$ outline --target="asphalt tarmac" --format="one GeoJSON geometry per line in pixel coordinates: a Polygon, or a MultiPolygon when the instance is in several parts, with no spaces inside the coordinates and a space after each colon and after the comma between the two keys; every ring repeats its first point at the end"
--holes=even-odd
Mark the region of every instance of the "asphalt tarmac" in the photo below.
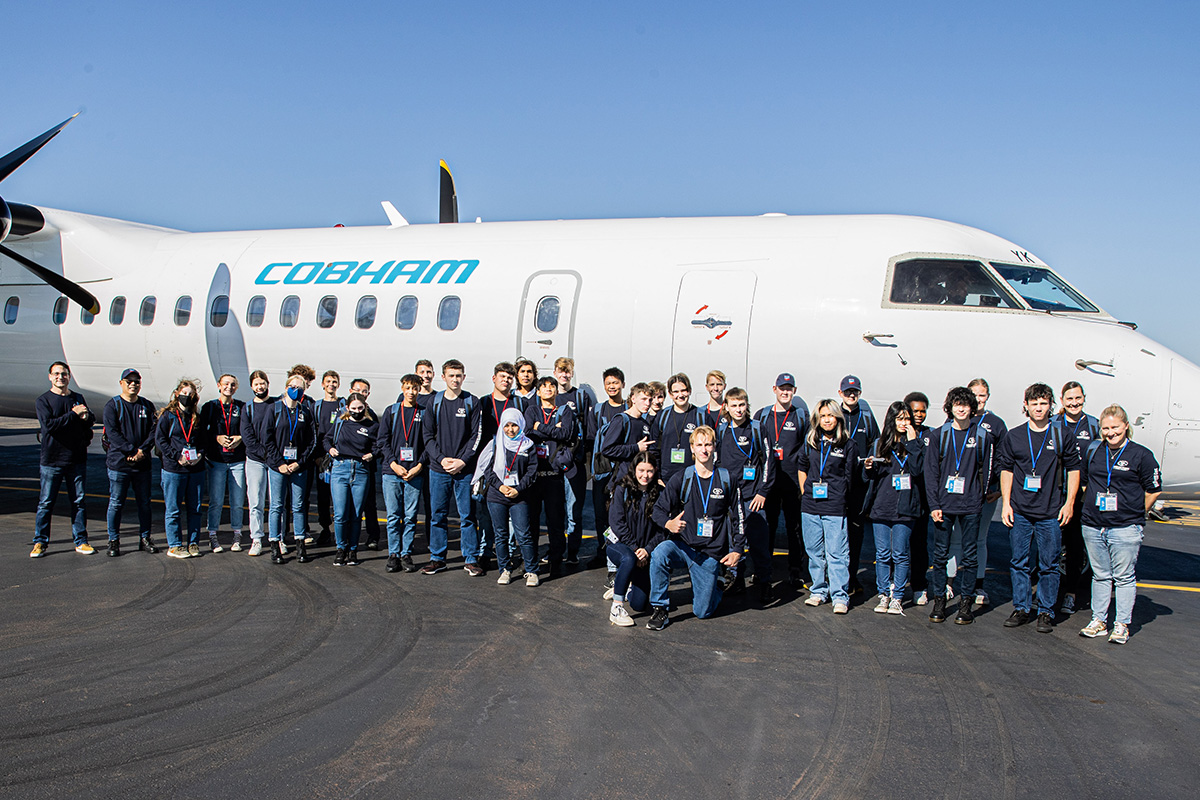
{"type": "MultiPolygon", "coordinates": [[[[1005,528],[992,524],[987,590],[993,600],[973,625],[930,624],[926,608],[906,607],[903,618],[872,613],[873,597],[858,598],[847,616],[805,606],[791,589],[766,610],[745,596],[724,599],[716,619],[696,620],[683,576],[672,585],[672,624],[662,632],[609,626],[601,570],[579,570],[535,588],[496,585],[494,572],[474,580],[459,568],[434,576],[384,573],[385,552],[367,552],[362,566],[335,568],[326,548],[312,564],[283,564],[228,551],[183,561],[137,552],[132,499],[126,509],[125,555],[104,556],[107,485],[102,453],[94,446],[87,480],[92,557],[73,552],[65,495],[56,508],[48,558],[28,559],[38,488],[35,431],[26,420],[0,420],[0,692],[0,795],[25,798],[319,798],[686,797],[823,798],[846,797],[1095,798],[1188,796],[1194,789],[1200,762],[1200,541],[1200,509],[1195,502],[1172,502],[1169,522],[1148,525],[1138,570],[1139,589],[1130,641],[1125,647],[1079,637],[1087,612],[1062,620],[1052,634],[1001,627],[1011,610],[1005,528]]],[[[163,545],[161,503],[155,503],[155,539],[163,545]]]]}

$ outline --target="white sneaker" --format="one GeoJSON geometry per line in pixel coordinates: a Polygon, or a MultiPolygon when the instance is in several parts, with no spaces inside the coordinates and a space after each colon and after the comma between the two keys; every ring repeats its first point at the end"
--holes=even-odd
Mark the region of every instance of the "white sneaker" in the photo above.
{"type": "Polygon", "coordinates": [[[506,569],[501,571],[500,575],[497,579],[497,583],[500,585],[510,585],[512,577],[510,570],[506,569]]]}
{"type": "Polygon", "coordinates": [[[527,572],[525,576],[526,587],[535,587],[539,585],[540,581],[537,573],[533,572],[527,572]]]}
{"type": "Polygon", "coordinates": [[[1129,636],[1128,626],[1122,623],[1116,622],[1108,639],[1109,643],[1123,644],[1127,643],[1129,636]]]}
{"type": "Polygon", "coordinates": [[[1092,619],[1089,624],[1080,631],[1080,635],[1089,638],[1103,637],[1109,632],[1105,622],[1097,619],[1092,619]]]}
{"type": "Polygon", "coordinates": [[[615,592],[613,587],[608,587],[605,591],[603,595],[603,600],[612,600],[615,592]]]}
{"type": "Polygon", "coordinates": [[[804,602],[806,606],[816,607],[827,601],[826,598],[818,595],[810,595],[804,602]]]}
{"type": "Polygon", "coordinates": [[[263,550],[262,539],[254,539],[249,550],[249,556],[260,556],[263,550]]]}
{"type": "Polygon", "coordinates": [[[624,603],[625,602],[614,602],[611,608],[609,618],[612,625],[624,627],[630,627],[636,624],[629,614],[624,603]]]}
{"type": "Polygon", "coordinates": [[[873,609],[875,613],[887,613],[889,608],[890,600],[887,595],[881,594],[879,597],[878,605],[873,609]]]}
{"type": "Polygon", "coordinates": [[[990,600],[987,594],[984,590],[981,589],[976,593],[974,601],[976,605],[982,606],[986,606],[990,604],[990,600]]]}
{"type": "Polygon", "coordinates": [[[892,597],[888,606],[887,613],[891,615],[903,615],[902,602],[899,597],[892,597]]]}
{"type": "Polygon", "coordinates": [[[843,615],[848,613],[848,604],[841,602],[835,602],[833,606],[833,613],[843,615]]]}
{"type": "Polygon", "coordinates": [[[914,603],[919,606],[923,606],[927,604],[927,591],[922,591],[914,593],[914,603]]]}
{"type": "Polygon", "coordinates": [[[242,551],[240,540],[236,539],[232,542],[230,549],[233,552],[238,552],[242,551]]]}

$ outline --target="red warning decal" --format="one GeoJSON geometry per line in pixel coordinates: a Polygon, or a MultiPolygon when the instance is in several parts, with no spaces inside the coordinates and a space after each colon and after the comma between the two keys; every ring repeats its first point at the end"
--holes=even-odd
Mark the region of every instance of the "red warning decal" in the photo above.
{"type": "Polygon", "coordinates": [[[730,331],[726,330],[718,334],[715,338],[716,339],[718,340],[725,336],[725,335],[730,331]]]}
{"type": "Polygon", "coordinates": [[[707,304],[699,308],[694,314],[698,315],[709,307],[707,304]]]}

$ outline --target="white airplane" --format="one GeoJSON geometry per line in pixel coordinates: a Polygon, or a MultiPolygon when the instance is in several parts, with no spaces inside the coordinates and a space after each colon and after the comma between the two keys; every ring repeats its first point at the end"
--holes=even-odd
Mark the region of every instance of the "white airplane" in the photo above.
{"type": "MultiPolygon", "coordinates": [[[[1200,492],[1200,367],[1104,311],[1023,247],[983,231],[941,220],[889,215],[554,221],[411,225],[386,201],[389,226],[191,233],[0,200],[0,289],[6,303],[0,333],[0,414],[32,417],[35,397],[47,389],[47,365],[59,359],[69,362],[77,385],[97,410],[118,388],[118,375],[129,366],[141,370],[146,396],[161,404],[181,376],[199,377],[207,388],[225,371],[241,376],[263,368],[279,387],[289,365],[299,362],[370,380],[378,397],[393,398],[417,358],[458,358],[467,365],[469,391],[488,393],[493,363],[525,355],[547,374],[558,355],[575,357],[579,380],[597,380],[604,367],[620,365],[632,381],[660,379],[680,370],[692,376],[701,400],[704,374],[716,367],[749,392],[754,407],[768,403],[776,373],[792,371],[807,402],[834,395],[844,374],[860,376],[866,398],[878,411],[913,389],[929,394],[934,425],[946,390],[982,375],[992,385],[990,408],[1014,424],[1027,384],[1081,381],[1092,413],[1119,402],[1130,414],[1135,436],[1158,456],[1169,493],[1200,492]]],[[[0,159],[2,180],[61,130],[69,120],[0,159]]],[[[453,183],[443,161],[441,220],[458,223],[453,183]]]]}

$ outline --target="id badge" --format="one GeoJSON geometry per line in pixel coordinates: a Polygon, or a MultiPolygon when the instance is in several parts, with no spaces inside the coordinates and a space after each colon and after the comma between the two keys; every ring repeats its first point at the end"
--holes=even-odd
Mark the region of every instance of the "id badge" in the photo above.
{"type": "Polygon", "coordinates": [[[182,454],[185,459],[191,462],[197,461],[199,457],[197,449],[194,447],[186,447],[182,449],[182,454]]]}
{"type": "Polygon", "coordinates": [[[337,419],[338,413],[337,411],[332,411],[330,415],[330,424],[335,424],[337,419]]]}
{"type": "Polygon", "coordinates": [[[1038,492],[1040,489],[1042,484],[1042,480],[1041,476],[1031,475],[1026,475],[1024,479],[1024,490],[1031,492],[1038,492]]]}
{"type": "Polygon", "coordinates": [[[698,536],[702,538],[712,538],[714,535],[714,521],[708,517],[703,517],[698,520],[698,536]]]}
{"type": "Polygon", "coordinates": [[[898,491],[911,490],[911,476],[907,474],[893,475],[893,488],[898,491]]]}
{"type": "Polygon", "coordinates": [[[604,535],[607,540],[612,543],[615,544],[619,543],[619,540],[617,536],[610,527],[605,529],[604,535]]]}
{"type": "Polygon", "coordinates": [[[411,462],[415,460],[414,448],[402,448],[400,450],[400,460],[406,462],[411,462]]]}
{"type": "Polygon", "coordinates": [[[284,460],[295,461],[298,455],[298,450],[295,446],[283,448],[283,456],[284,460]]]}
{"type": "Polygon", "coordinates": [[[816,482],[812,484],[812,493],[814,499],[828,499],[828,484],[824,482],[816,482]]]}
{"type": "Polygon", "coordinates": [[[946,482],[946,489],[949,494],[965,494],[965,478],[961,476],[950,476],[946,482]]]}
{"type": "Polygon", "coordinates": [[[775,447],[774,450],[775,456],[778,460],[782,461],[784,457],[783,452],[783,447],[775,447]]]}
{"type": "Polygon", "coordinates": [[[536,446],[536,453],[539,458],[545,458],[549,456],[549,448],[547,444],[543,443],[536,446]]]}
{"type": "Polygon", "coordinates": [[[670,454],[670,463],[675,464],[681,464],[685,463],[685,451],[681,448],[672,448],[670,454]]]}
{"type": "Polygon", "coordinates": [[[1118,509],[1118,497],[1116,493],[1098,493],[1096,497],[1096,505],[1101,512],[1116,512],[1118,509]]]}
{"type": "Polygon", "coordinates": [[[743,481],[754,481],[756,478],[756,466],[746,465],[743,469],[743,481]]]}
{"type": "Polygon", "coordinates": [[[518,477],[515,475],[507,475],[503,480],[503,484],[510,487],[516,487],[518,483],[518,477]]]}

